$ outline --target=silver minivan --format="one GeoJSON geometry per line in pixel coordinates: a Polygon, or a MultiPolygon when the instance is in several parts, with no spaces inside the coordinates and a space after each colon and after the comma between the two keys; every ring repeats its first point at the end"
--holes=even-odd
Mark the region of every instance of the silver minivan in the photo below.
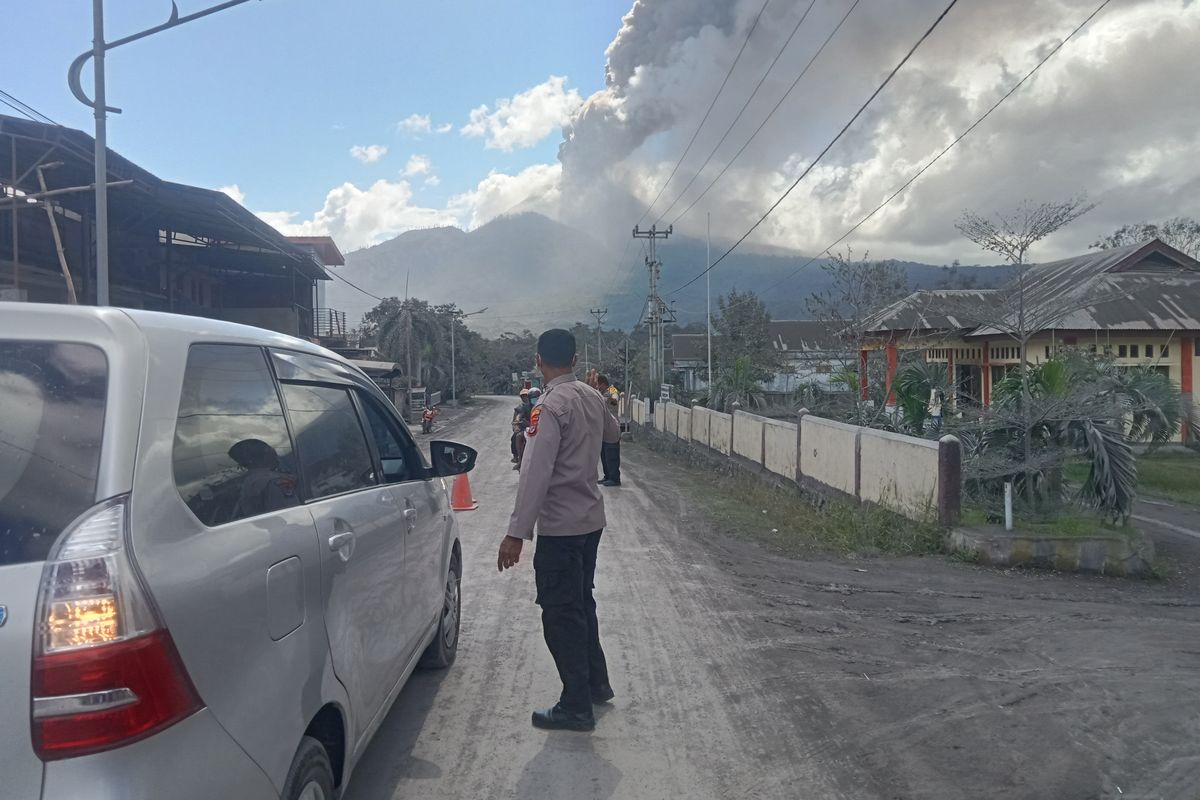
{"type": "Polygon", "coordinates": [[[416,666],[445,667],[454,661],[459,635],[461,548],[444,478],[471,470],[477,454],[466,446],[435,440],[426,459],[382,391],[347,361],[313,344],[258,329],[195,317],[115,309],[0,302],[0,793],[6,800],[144,798],[334,798],[346,784],[357,759],[416,666]]]}

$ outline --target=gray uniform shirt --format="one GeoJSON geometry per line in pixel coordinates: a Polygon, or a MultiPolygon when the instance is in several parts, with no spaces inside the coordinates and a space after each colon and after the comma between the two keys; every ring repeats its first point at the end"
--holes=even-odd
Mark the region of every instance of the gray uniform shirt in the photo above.
{"type": "Polygon", "coordinates": [[[569,374],[549,381],[535,410],[537,418],[528,430],[515,507],[508,530],[508,536],[532,540],[535,524],[539,536],[561,536],[586,534],[603,528],[606,523],[603,499],[597,484],[597,466],[602,442],[617,442],[620,437],[619,423],[608,411],[606,402],[599,392],[569,374]]]}

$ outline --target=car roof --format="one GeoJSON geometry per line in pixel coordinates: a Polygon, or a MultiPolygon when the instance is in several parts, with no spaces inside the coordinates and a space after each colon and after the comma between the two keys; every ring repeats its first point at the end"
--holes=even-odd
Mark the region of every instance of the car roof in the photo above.
{"type": "Polygon", "coordinates": [[[35,338],[46,338],[47,332],[56,332],[102,344],[105,339],[116,342],[131,333],[129,323],[148,340],[152,340],[155,333],[166,331],[197,341],[248,344],[292,350],[331,358],[346,363],[345,359],[330,350],[299,338],[256,327],[204,317],[134,309],[21,302],[0,302],[0,321],[11,324],[0,325],[0,332],[10,334],[17,331],[42,333],[35,338]]]}

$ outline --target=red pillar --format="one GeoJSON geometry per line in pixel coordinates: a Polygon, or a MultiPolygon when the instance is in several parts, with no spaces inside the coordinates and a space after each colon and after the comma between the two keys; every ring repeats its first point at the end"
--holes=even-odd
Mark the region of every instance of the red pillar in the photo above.
{"type": "MultiPolygon", "coordinates": [[[[1193,373],[1194,339],[1187,337],[1180,337],[1181,378],[1180,383],[1181,393],[1185,401],[1190,405],[1193,394],[1193,373]]],[[[1188,427],[1186,423],[1181,428],[1181,440],[1185,442],[1188,440],[1188,427]]]]}
{"type": "Polygon", "coordinates": [[[887,363],[886,382],[887,395],[886,404],[889,406],[896,406],[896,401],[893,386],[898,364],[898,356],[896,343],[893,339],[887,343],[886,350],[887,363]]]}
{"type": "Polygon", "coordinates": [[[868,398],[868,359],[869,351],[864,349],[859,352],[859,371],[860,393],[860,399],[865,402],[868,398]]]}
{"type": "Polygon", "coordinates": [[[986,407],[990,406],[991,381],[990,362],[990,345],[986,340],[982,346],[982,365],[981,369],[982,375],[983,406],[986,407]]]}

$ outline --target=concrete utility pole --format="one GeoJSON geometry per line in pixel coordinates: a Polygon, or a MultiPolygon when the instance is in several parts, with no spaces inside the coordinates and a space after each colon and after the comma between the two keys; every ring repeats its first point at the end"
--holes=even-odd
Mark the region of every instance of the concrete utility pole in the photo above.
{"type": "Polygon", "coordinates": [[[603,309],[597,308],[590,309],[590,314],[596,318],[597,322],[597,365],[602,364],[603,356],[602,348],[601,329],[602,323],[608,312],[607,306],[603,309]]]}
{"type": "Polygon", "coordinates": [[[707,349],[707,375],[709,396],[711,399],[713,389],[712,346],[711,286],[710,276],[712,267],[711,254],[711,237],[710,233],[711,219],[711,212],[706,212],[706,327],[707,349]]]}
{"type": "Polygon", "coordinates": [[[111,42],[104,41],[103,0],[92,0],[93,16],[93,47],[76,58],[68,70],[68,85],[73,94],[82,104],[93,108],[95,121],[94,164],[96,249],[96,279],[97,305],[109,305],[109,239],[108,234],[106,113],[121,113],[121,108],[106,106],[105,67],[105,54],[109,50],[243,3],[250,0],[229,0],[188,15],[180,16],[178,8],[173,1],[171,14],[167,22],[111,42]],[[81,85],[82,69],[89,58],[94,59],[94,99],[88,98],[81,85]]]}
{"type": "Polygon", "coordinates": [[[673,232],[673,226],[669,226],[667,230],[661,232],[653,224],[649,230],[643,230],[636,226],[633,230],[633,238],[649,239],[650,252],[646,259],[649,279],[649,289],[647,301],[647,317],[649,332],[649,370],[650,394],[653,402],[657,402],[657,394],[665,380],[665,347],[663,337],[663,321],[669,317],[673,321],[673,313],[666,305],[658,294],[657,283],[661,273],[661,263],[656,256],[656,243],[658,239],[667,239],[673,232]]]}

